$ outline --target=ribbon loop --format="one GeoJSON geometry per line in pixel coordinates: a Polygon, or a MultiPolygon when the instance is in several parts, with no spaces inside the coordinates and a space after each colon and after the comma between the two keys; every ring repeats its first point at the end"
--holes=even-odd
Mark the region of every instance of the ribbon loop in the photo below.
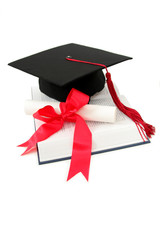
{"type": "Polygon", "coordinates": [[[34,118],[42,121],[48,123],[54,120],[55,119],[59,118],[60,115],[56,113],[53,107],[49,105],[46,106],[41,109],[40,109],[35,113],[33,115],[34,118]]]}

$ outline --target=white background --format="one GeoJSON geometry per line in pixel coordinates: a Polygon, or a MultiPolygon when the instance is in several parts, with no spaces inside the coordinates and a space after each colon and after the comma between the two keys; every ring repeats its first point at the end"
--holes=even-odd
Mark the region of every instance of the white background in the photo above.
{"type": "Polygon", "coordinates": [[[111,1],[82,1],[73,1],[69,0],[63,1],[6,0],[1,2],[0,11],[0,107],[0,124],[1,144],[0,167],[0,239],[7,240],[15,239],[20,240],[36,239],[40,240],[89,239],[114,240],[121,239],[126,240],[131,239],[142,240],[160,240],[160,129],[159,125],[160,117],[160,76],[159,69],[160,47],[159,27],[160,19],[158,0],[111,1]],[[71,42],[77,43],[133,57],[133,60],[122,63],[109,68],[113,79],[122,94],[126,96],[133,107],[138,110],[146,121],[156,126],[156,135],[152,139],[152,143],[148,145],[92,156],[90,171],[90,178],[88,184],[80,173],[68,182],[66,180],[70,162],[68,161],[39,166],[35,152],[20,158],[23,149],[15,147],[29,138],[34,130],[32,118],[24,115],[23,108],[24,100],[30,97],[30,87],[37,84],[37,78],[7,66],[7,63],[32,54],[54,47],[71,42]]]}

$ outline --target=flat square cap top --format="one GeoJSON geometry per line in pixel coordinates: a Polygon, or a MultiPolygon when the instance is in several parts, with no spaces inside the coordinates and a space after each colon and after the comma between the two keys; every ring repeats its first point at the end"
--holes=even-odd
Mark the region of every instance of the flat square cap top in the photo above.
{"type": "Polygon", "coordinates": [[[75,59],[86,61],[94,62],[106,65],[107,67],[116,64],[132,58],[129,57],[93,48],[72,43],[71,43],[44,51],[18,60],[8,64],[9,65],[30,74],[43,79],[60,87],[62,87],[75,81],[84,76],[86,76],[99,70],[104,67],[98,66],[94,66],[89,64],[67,61],[66,57],[70,56],[75,59]]]}

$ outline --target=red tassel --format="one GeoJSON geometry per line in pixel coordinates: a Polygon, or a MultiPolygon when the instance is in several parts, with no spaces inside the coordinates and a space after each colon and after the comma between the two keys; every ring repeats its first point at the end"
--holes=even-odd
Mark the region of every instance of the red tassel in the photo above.
{"type": "Polygon", "coordinates": [[[136,126],[138,126],[140,127],[142,132],[144,133],[144,131],[145,131],[148,137],[151,138],[151,136],[155,134],[155,127],[145,122],[144,121],[139,113],[134,109],[128,107],[123,104],[120,100],[115,90],[113,83],[111,79],[111,74],[107,71],[106,75],[108,88],[114,102],[118,109],[121,111],[135,122],[136,126]]]}
{"type": "Polygon", "coordinates": [[[120,100],[115,90],[113,83],[111,79],[111,75],[108,71],[107,67],[103,64],[90,62],[81,60],[73,59],[71,57],[67,57],[66,60],[67,60],[75,62],[83,63],[100,66],[106,69],[106,75],[108,88],[114,102],[118,109],[121,111],[131,119],[134,121],[141,136],[143,140],[144,141],[145,141],[143,137],[143,136],[147,139],[146,134],[150,139],[151,137],[151,136],[155,134],[155,127],[145,122],[144,121],[139,113],[135,110],[124,105],[120,100]],[[140,131],[139,129],[140,127],[140,131]],[[143,135],[142,137],[142,133],[143,135]]]}

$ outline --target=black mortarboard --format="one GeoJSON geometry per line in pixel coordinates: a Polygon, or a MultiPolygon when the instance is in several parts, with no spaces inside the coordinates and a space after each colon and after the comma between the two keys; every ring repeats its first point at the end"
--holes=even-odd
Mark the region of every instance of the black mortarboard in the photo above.
{"type": "Polygon", "coordinates": [[[95,66],[88,64],[67,61],[66,57],[82,60],[93,62],[97,62],[105,65],[108,67],[132,58],[124,56],[109,52],[93,48],[71,43],[69,44],[50,49],[10,63],[8,64],[11,66],[38,77],[39,77],[39,86],[41,91],[50,97],[56,99],[60,101],[65,101],[68,94],[73,87],[91,96],[103,89],[105,82],[105,78],[103,72],[102,73],[103,66],[95,66]]]}

